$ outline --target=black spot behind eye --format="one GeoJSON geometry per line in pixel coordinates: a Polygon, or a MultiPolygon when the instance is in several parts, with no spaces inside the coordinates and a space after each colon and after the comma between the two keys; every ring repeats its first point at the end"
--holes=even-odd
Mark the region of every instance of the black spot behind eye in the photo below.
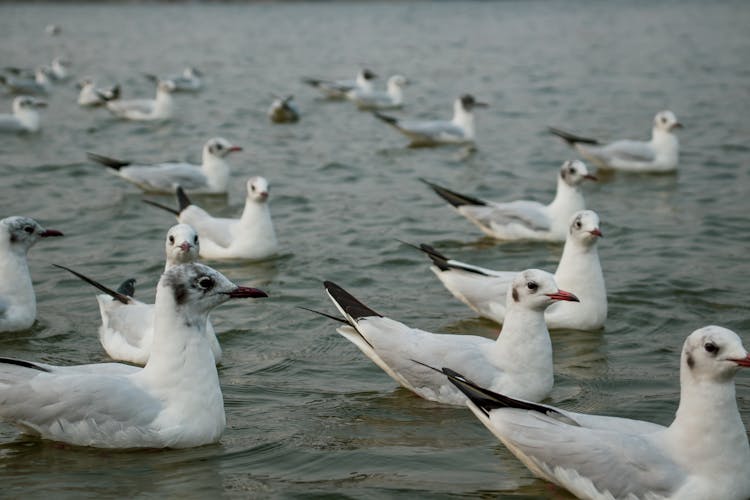
{"type": "Polygon", "coordinates": [[[711,342],[707,342],[704,346],[705,351],[715,356],[717,353],[718,355],[719,347],[717,346],[711,342]]]}
{"type": "Polygon", "coordinates": [[[170,235],[168,239],[170,244],[174,244],[175,240],[174,236],[172,235],[170,235]]]}
{"type": "Polygon", "coordinates": [[[197,284],[199,287],[207,291],[213,288],[214,284],[214,280],[211,277],[205,276],[198,279],[197,284]]]}
{"type": "Polygon", "coordinates": [[[514,301],[515,302],[519,302],[519,295],[517,289],[513,288],[512,291],[512,297],[514,301]]]}
{"type": "Polygon", "coordinates": [[[531,281],[527,283],[527,288],[533,292],[537,290],[538,289],[538,285],[535,282],[531,281]]]}

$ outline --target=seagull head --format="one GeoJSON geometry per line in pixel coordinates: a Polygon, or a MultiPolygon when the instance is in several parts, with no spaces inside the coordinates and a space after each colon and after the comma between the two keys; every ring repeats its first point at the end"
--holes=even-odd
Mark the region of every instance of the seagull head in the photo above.
{"type": "Polygon", "coordinates": [[[39,240],[46,237],[63,236],[62,232],[52,229],[46,229],[33,219],[28,217],[20,216],[13,216],[0,220],[0,240],[4,240],[10,249],[20,254],[24,254],[39,240]]]}
{"type": "Polygon", "coordinates": [[[397,74],[390,77],[388,81],[388,86],[391,87],[393,86],[402,88],[408,85],[410,81],[406,77],[402,75],[397,74]]]}
{"type": "Polygon", "coordinates": [[[579,302],[579,300],[574,294],[559,289],[552,274],[536,269],[529,269],[521,272],[514,278],[508,291],[507,300],[508,307],[514,307],[517,305],[529,309],[539,311],[543,311],[555,302],[560,301],[568,301],[579,302]]]}
{"type": "Polygon", "coordinates": [[[461,108],[466,112],[471,112],[475,108],[485,108],[489,106],[487,103],[483,102],[477,101],[473,95],[469,94],[465,94],[458,98],[458,102],[461,108]]]}
{"type": "Polygon", "coordinates": [[[569,232],[569,238],[585,246],[589,246],[595,244],[603,235],[600,229],[600,222],[598,214],[591,210],[583,210],[575,213],[570,219],[569,232]]]}
{"type": "Polygon", "coordinates": [[[171,80],[160,80],[157,85],[157,92],[161,92],[169,94],[175,91],[176,87],[175,83],[171,80]]]}
{"type": "Polygon", "coordinates": [[[591,180],[595,181],[597,180],[596,176],[590,174],[585,163],[579,160],[568,160],[563,163],[560,168],[560,177],[566,184],[572,187],[578,186],[585,180],[591,180]]]}
{"type": "Polygon", "coordinates": [[[372,71],[366,68],[363,68],[358,74],[357,78],[366,81],[370,82],[373,81],[378,78],[377,74],[376,74],[372,71]]]}
{"type": "Polygon", "coordinates": [[[217,137],[208,140],[204,146],[204,151],[213,156],[220,158],[222,158],[234,152],[242,151],[242,147],[233,144],[224,138],[217,137]]]}
{"type": "Polygon", "coordinates": [[[654,129],[664,131],[671,131],[677,128],[682,128],[683,126],[677,119],[675,115],[672,111],[666,110],[657,113],[654,118],[654,129]]]}
{"type": "Polygon", "coordinates": [[[198,235],[191,225],[185,224],[176,224],[169,229],[167,235],[165,245],[166,259],[169,265],[175,265],[194,262],[198,259],[200,248],[198,235]]]}
{"type": "Polygon", "coordinates": [[[199,78],[203,76],[203,73],[198,69],[194,67],[186,67],[183,72],[183,76],[187,78],[199,78]]]}
{"type": "Polygon", "coordinates": [[[688,336],[683,346],[682,354],[681,371],[688,374],[695,380],[714,382],[724,382],[732,380],[737,371],[741,367],[750,367],[750,356],[744,347],[739,336],[732,331],[722,327],[711,325],[696,330],[688,336]]]}
{"type": "Polygon", "coordinates": [[[263,203],[267,201],[269,197],[270,187],[268,181],[263,177],[259,176],[255,176],[248,179],[247,184],[247,198],[259,203],[263,203]]]}

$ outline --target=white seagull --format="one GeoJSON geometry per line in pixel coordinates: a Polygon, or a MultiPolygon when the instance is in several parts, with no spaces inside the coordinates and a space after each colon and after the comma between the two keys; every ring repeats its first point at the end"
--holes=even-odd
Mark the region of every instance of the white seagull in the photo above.
{"type": "MultiPolygon", "coordinates": [[[[569,231],[560,261],[554,275],[558,286],[575,294],[580,299],[580,304],[561,302],[552,305],[545,312],[545,320],[549,329],[570,329],[590,331],[601,329],[607,318],[607,300],[605,284],[597,249],[597,243],[602,234],[596,212],[587,210],[578,212],[571,218],[569,231]]],[[[481,316],[503,323],[506,313],[505,293],[518,272],[492,270],[457,261],[444,256],[429,245],[422,244],[419,248],[429,256],[433,263],[430,268],[451,293],[481,316]]]]}
{"type": "Polygon", "coordinates": [[[32,326],[36,318],[36,299],[27,261],[27,253],[32,246],[42,238],[57,236],[62,236],[62,232],[52,229],[44,229],[39,223],[28,217],[12,216],[0,220],[0,332],[25,330],[32,326]]]}
{"type": "Polygon", "coordinates": [[[403,89],[409,83],[406,77],[399,75],[393,75],[388,79],[386,92],[374,91],[368,91],[358,88],[352,90],[347,93],[347,98],[353,102],[359,109],[366,110],[378,110],[397,109],[403,107],[404,102],[403,89]]]}
{"type": "Polygon", "coordinates": [[[276,255],[279,249],[268,203],[270,187],[265,177],[255,176],[247,180],[247,194],[244,209],[239,219],[213,217],[207,212],[191,202],[181,187],[177,187],[178,211],[145,199],[147,203],[175,214],[179,222],[191,225],[197,232],[200,238],[200,257],[211,260],[262,260],[276,255]]]}
{"type": "Polygon", "coordinates": [[[10,133],[29,132],[33,133],[39,131],[41,124],[40,116],[37,109],[48,106],[46,102],[29,96],[19,96],[14,98],[12,106],[13,114],[0,114],[0,133],[10,133]]]}
{"type": "Polygon", "coordinates": [[[370,92],[374,91],[373,82],[378,76],[368,69],[361,69],[357,75],[355,80],[337,80],[333,81],[309,78],[304,78],[303,82],[320,90],[327,99],[345,99],[349,91],[359,89],[365,92],[370,92]]]}
{"type": "Polygon", "coordinates": [[[80,90],[77,102],[81,107],[99,106],[104,104],[110,100],[117,99],[120,93],[120,89],[119,85],[114,85],[108,88],[97,88],[95,80],[88,78],[84,78],[76,84],[80,90]]]}
{"type": "Polygon", "coordinates": [[[673,132],[676,128],[682,128],[682,124],[677,119],[673,112],[667,110],[659,112],[654,116],[651,141],[620,140],[605,144],[595,139],[578,136],[550,126],[549,131],[562,138],[570,145],[575,147],[582,156],[603,168],[635,172],[671,172],[677,169],[679,157],[679,140],[673,132]]]}
{"type": "Polygon", "coordinates": [[[518,274],[507,294],[508,309],[502,330],[495,341],[484,337],[469,335],[436,334],[412,328],[395,320],[382,316],[366,306],[336,284],[326,281],[324,285],[327,294],[346,319],[337,331],[349,340],[399,384],[426,399],[448,404],[461,405],[467,401],[441,374],[420,363],[457,366],[495,390],[507,391],[516,396],[535,401],[548,397],[553,385],[553,359],[551,341],[544,320],[544,310],[556,301],[578,301],[573,294],[558,289],[552,275],[543,271],[530,269],[518,274]]]}
{"type": "Polygon", "coordinates": [[[49,76],[55,81],[64,81],[70,78],[70,67],[73,65],[70,61],[62,57],[56,57],[52,62],[50,66],[49,76]]]}
{"type": "Polygon", "coordinates": [[[214,443],[220,439],[226,424],[222,395],[214,358],[205,332],[206,318],[211,309],[232,298],[266,297],[265,293],[257,289],[236,286],[220,273],[204,265],[193,263],[173,267],[162,275],[156,292],[154,335],[151,356],[144,368],[112,363],[61,367],[38,363],[4,358],[0,360],[0,418],[16,425],[27,433],[74,445],[107,448],[184,448],[214,443]]]}
{"type": "Polygon", "coordinates": [[[475,127],[473,109],[480,107],[488,107],[486,103],[477,101],[472,95],[465,94],[454,101],[454,114],[451,121],[414,121],[404,120],[374,112],[374,116],[395,128],[410,139],[410,147],[433,146],[447,144],[473,144],[475,140],[475,127]]]}
{"type": "Polygon", "coordinates": [[[100,164],[112,168],[115,174],[137,186],[145,192],[156,193],[173,193],[178,185],[193,193],[210,194],[226,194],[232,168],[227,160],[228,155],[235,152],[242,151],[242,148],[231,143],[225,139],[219,137],[210,139],[204,144],[202,152],[202,164],[198,165],[182,162],[171,162],[148,165],[140,165],[93,153],[87,153],[88,158],[100,164]]]}
{"type": "Polygon", "coordinates": [[[680,400],[675,419],[668,427],[642,421],[613,417],[580,414],[552,407],[517,400],[484,388],[450,369],[443,369],[450,379],[469,399],[468,406],[486,427],[537,476],[561,486],[580,498],[591,499],[696,499],[745,500],[750,497],[750,447],[737,405],[734,378],[739,367],[750,367],[750,357],[735,332],[716,326],[707,326],[692,333],[683,345],[680,368],[680,400]]]}
{"type": "MultiPolygon", "coordinates": [[[[104,349],[112,359],[141,365],[145,365],[149,358],[154,335],[154,305],[138,301],[134,297],[134,279],[126,280],[116,292],[70,268],[57,265],[97,288],[106,293],[96,296],[103,324],[99,327],[99,339],[104,349]]],[[[186,224],[177,224],[169,229],[165,244],[166,261],[165,272],[177,265],[196,262],[199,254],[199,239],[194,229],[186,224]]],[[[213,354],[217,364],[221,361],[222,351],[210,319],[207,319],[205,331],[213,354]]]]}
{"type": "MultiPolygon", "coordinates": [[[[168,120],[172,117],[174,110],[174,104],[172,94],[175,89],[175,85],[169,81],[160,81],[157,85],[156,95],[155,99],[136,99],[122,100],[117,97],[107,100],[106,107],[111,113],[120,118],[135,121],[153,121],[168,120]]],[[[101,95],[106,100],[107,96],[101,95]]]]}
{"type": "Polygon", "coordinates": [[[23,94],[44,95],[48,94],[51,88],[50,72],[50,68],[45,66],[40,66],[34,72],[33,77],[25,76],[25,71],[13,69],[19,74],[15,76],[5,75],[0,75],[0,83],[4,84],[9,92],[17,94],[23,94]]]}
{"type": "Polygon", "coordinates": [[[457,212],[479,227],[487,236],[503,240],[528,240],[565,241],[569,226],[570,217],[575,213],[586,208],[584,198],[579,185],[585,180],[596,180],[596,176],[590,175],[584,163],[578,160],[564,162],[560,168],[557,184],[556,196],[548,206],[536,201],[522,200],[507,202],[491,202],[460,194],[424,180],[438,195],[453,206],[457,212]]]}
{"type": "Polygon", "coordinates": [[[203,78],[203,73],[195,67],[186,67],[181,74],[169,76],[165,78],[160,78],[152,74],[144,74],[147,78],[155,82],[162,81],[168,81],[175,85],[174,92],[195,92],[200,91],[203,87],[202,76],[203,78]]]}
{"type": "Polygon", "coordinates": [[[295,96],[290,95],[283,98],[279,97],[275,97],[267,112],[267,115],[270,121],[274,123],[296,123],[299,119],[299,111],[293,101],[295,96]]]}

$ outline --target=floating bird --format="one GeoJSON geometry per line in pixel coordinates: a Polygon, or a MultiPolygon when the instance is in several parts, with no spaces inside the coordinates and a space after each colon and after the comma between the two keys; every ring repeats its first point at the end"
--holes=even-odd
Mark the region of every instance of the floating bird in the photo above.
{"type": "Polygon", "coordinates": [[[294,97],[292,94],[283,98],[280,97],[276,97],[267,111],[267,115],[272,123],[296,123],[299,119],[299,113],[297,108],[293,101],[294,97]]]}
{"type": "Polygon", "coordinates": [[[447,144],[473,144],[475,140],[475,129],[473,109],[480,107],[488,107],[486,103],[476,101],[472,95],[466,94],[454,101],[454,114],[451,121],[413,121],[403,120],[374,112],[374,116],[395,128],[411,140],[410,147],[433,146],[447,144]]]}
{"type": "MultiPolygon", "coordinates": [[[[27,254],[30,248],[40,239],[49,237],[62,236],[62,232],[52,229],[44,229],[38,222],[28,217],[13,216],[0,220],[0,332],[16,331],[28,329],[32,326],[36,318],[36,299],[27,262],[27,254]]],[[[4,381],[0,378],[0,388],[4,381]]]]}
{"type": "Polygon", "coordinates": [[[70,70],[72,63],[68,60],[62,57],[56,57],[52,62],[49,69],[49,75],[52,80],[60,82],[64,81],[70,78],[70,70]]]}
{"type": "Polygon", "coordinates": [[[378,76],[368,69],[362,69],[357,75],[355,80],[338,80],[334,81],[308,78],[304,78],[303,82],[318,89],[327,99],[345,99],[348,92],[356,89],[360,89],[365,92],[370,92],[374,91],[373,82],[378,76]]]}
{"type": "Polygon", "coordinates": [[[468,406],[484,425],[535,475],[563,487],[581,499],[705,499],[744,500],[750,497],[750,445],[737,407],[734,378],[739,367],[750,367],[750,357],[735,332],[716,326],[707,326],[692,333],[683,345],[680,368],[681,396],[675,418],[669,427],[636,420],[576,413],[549,406],[521,401],[493,391],[448,368],[443,369],[449,380],[469,398],[468,406]]]}
{"type": "Polygon", "coordinates": [[[46,107],[47,103],[30,96],[19,96],[14,98],[12,106],[13,110],[13,114],[0,114],[0,132],[6,133],[33,132],[39,131],[41,124],[38,108],[46,107]]]}
{"type": "Polygon", "coordinates": [[[196,92],[201,90],[203,86],[202,78],[203,74],[201,71],[193,67],[186,67],[180,75],[174,75],[164,78],[160,78],[152,74],[146,74],[145,76],[154,82],[163,81],[170,81],[174,86],[174,92],[196,92]]]}
{"type": "Polygon", "coordinates": [[[578,160],[564,162],[560,168],[556,196],[548,206],[535,201],[521,200],[509,202],[490,202],[457,193],[427,181],[422,180],[442,198],[453,206],[457,212],[479,227],[486,235],[503,240],[532,240],[565,241],[571,216],[576,212],[587,208],[579,185],[585,180],[596,180],[595,176],[589,174],[585,164],[578,160]]]}
{"type": "MultiPolygon", "coordinates": [[[[560,261],[554,276],[558,286],[575,294],[580,300],[580,305],[562,301],[552,305],[545,312],[545,320],[549,329],[597,330],[603,326],[607,316],[607,300],[605,284],[597,250],[597,242],[602,235],[598,216],[594,211],[578,211],[570,220],[569,231],[560,261]]],[[[482,316],[503,324],[506,312],[505,295],[517,272],[491,270],[450,259],[428,245],[422,244],[418,248],[427,254],[433,262],[431,269],[453,296],[482,316]]]]}
{"type": "Polygon", "coordinates": [[[118,97],[108,100],[106,95],[100,94],[103,99],[107,100],[106,107],[111,113],[120,118],[135,121],[154,121],[167,120],[172,118],[174,110],[174,104],[172,94],[175,89],[175,85],[169,81],[161,81],[157,84],[156,99],[138,99],[122,100],[118,97]]]}
{"type": "Polygon", "coordinates": [[[120,89],[119,85],[114,85],[108,88],[97,88],[95,81],[89,78],[84,78],[76,84],[80,90],[77,102],[81,107],[98,106],[102,105],[109,101],[114,100],[118,98],[120,93],[120,89]]]}
{"type": "Polygon", "coordinates": [[[87,153],[88,158],[100,164],[111,168],[120,177],[137,186],[145,192],[160,193],[173,193],[178,185],[193,193],[214,194],[226,194],[231,171],[231,167],[227,160],[227,156],[235,152],[242,151],[241,147],[234,145],[225,139],[219,137],[210,139],[204,144],[202,152],[202,164],[198,165],[182,162],[172,162],[147,165],[140,165],[93,153],[87,153]]]}
{"type": "Polygon", "coordinates": [[[207,316],[211,309],[230,299],[266,297],[265,293],[257,289],[236,286],[220,273],[204,265],[194,263],[175,266],[162,275],[156,292],[154,338],[151,355],[144,368],[114,363],[93,364],[67,367],[4,358],[0,359],[0,418],[21,428],[24,432],[73,445],[107,448],[185,448],[218,442],[226,424],[222,395],[214,359],[205,330],[207,316]]]}
{"type": "Polygon", "coordinates": [[[518,397],[538,401],[548,396],[553,386],[553,361],[551,341],[544,320],[544,310],[557,301],[578,301],[573,294],[558,289],[552,274],[532,269],[518,274],[507,294],[508,308],[502,330],[495,341],[480,336],[436,334],[412,328],[395,320],[382,316],[363,304],[339,286],[329,281],[324,283],[326,292],[345,319],[337,331],[350,341],[398,383],[425,399],[455,405],[465,404],[466,400],[442,375],[414,361],[430,364],[441,363],[459,367],[495,390],[507,391],[518,397]]]}
{"type": "Polygon", "coordinates": [[[403,88],[408,84],[408,80],[402,75],[394,75],[389,78],[386,92],[372,91],[367,91],[357,88],[352,90],[347,93],[347,98],[356,104],[359,109],[366,110],[378,110],[397,109],[403,107],[403,88]]]}
{"type": "MultiPolygon", "coordinates": [[[[154,331],[154,305],[141,302],[134,298],[134,279],[126,280],[116,292],[80,273],[63,266],[58,266],[106,293],[96,296],[103,324],[99,327],[99,339],[104,349],[112,359],[142,365],[148,361],[153,343],[154,331]]],[[[166,261],[165,272],[174,266],[197,261],[199,253],[199,239],[194,229],[186,224],[177,224],[169,229],[165,244],[166,261]]],[[[221,361],[222,351],[210,319],[207,319],[205,331],[208,341],[217,364],[221,361]]]]}
{"type": "Polygon", "coordinates": [[[605,144],[595,139],[578,136],[553,127],[549,127],[550,132],[560,137],[573,147],[584,157],[602,168],[638,172],[671,172],[677,168],[679,156],[679,140],[673,132],[676,128],[682,128],[682,124],[677,119],[672,111],[659,111],[654,117],[651,141],[620,140],[605,144]]]}
{"type": "Polygon", "coordinates": [[[49,36],[56,36],[62,33],[62,29],[59,25],[53,24],[48,24],[45,28],[45,33],[49,36]]]}
{"type": "Polygon", "coordinates": [[[47,95],[51,89],[50,68],[45,66],[40,66],[34,72],[33,77],[25,76],[25,71],[14,68],[6,68],[11,69],[18,75],[0,75],[0,81],[6,88],[10,92],[15,94],[34,95],[47,95]]]}
{"type": "Polygon", "coordinates": [[[191,225],[197,231],[201,241],[200,254],[202,258],[213,260],[261,260],[274,256],[278,251],[278,244],[268,204],[270,188],[265,178],[258,176],[247,179],[247,195],[242,215],[239,219],[221,218],[214,217],[204,210],[191,202],[181,187],[177,187],[178,211],[145,199],[147,203],[175,214],[179,222],[191,225]]]}

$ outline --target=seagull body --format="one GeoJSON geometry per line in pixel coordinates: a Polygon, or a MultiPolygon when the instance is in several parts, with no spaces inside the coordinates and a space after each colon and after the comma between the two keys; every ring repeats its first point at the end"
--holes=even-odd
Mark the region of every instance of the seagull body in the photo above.
{"type": "Polygon", "coordinates": [[[560,137],[573,147],[583,156],[602,168],[638,172],[671,172],[677,169],[679,157],[679,141],[673,130],[682,126],[671,111],[660,111],[654,118],[651,141],[619,140],[605,145],[595,139],[581,137],[550,126],[550,132],[560,137]]]}
{"type": "Polygon", "coordinates": [[[272,123],[293,123],[299,121],[299,112],[293,101],[294,97],[291,95],[284,98],[275,98],[268,110],[267,115],[272,123]]]}
{"type": "Polygon", "coordinates": [[[0,114],[0,132],[5,133],[38,132],[41,126],[39,113],[36,109],[47,106],[46,102],[34,98],[29,96],[19,96],[13,99],[13,114],[0,114]]]}
{"type": "Polygon", "coordinates": [[[398,383],[425,399],[453,405],[465,404],[466,398],[440,374],[426,366],[438,363],[460,366],[491,387],[502,388],[516,395],[536,401],[548,396],[554,384],[551,341],[544,320],[544,309],[557,300],[576,301],[576,296],[557,288],[552,275],[540,270],[527,270],[518,274],[507,294],[508,310],[502,331],[495,341],[480,336],[437,334],[412,328],[404,324],[376,313],[333,282],[325,282],[324,286],[329,297],[344,317],[346,325],[336,330],[350,341],[398,383]]]}
{"type": "Polygon", "coordinates": [[[7,90],[15,94],[34,95],[44,95],[48,94],[51,87],[50,74],[50,68],[44,66],[36,68],[32,79],[22,74],[18,76],[0,76],[0,82],[6,86],[7,90]]]}
{"type": "Polygon", "coordinates": [[[308,78],[303,79],[303,82],[318,89],[327,99],[345,99],[348,92],[356,89],[365,92],[374,92],[373,81],[378,77],[373,72],[367,69],[362,69],[357,75],[355,80],[338,80],[334,81],[308,78]]]}
{"type": "Polygon", "coordinates": [[[16,331],[28,329],[32,326],[36,318],[36,299],[27,261],[27,252],[41,238],[63,235],[57,230],[43,228],[31,218],[18,216],[13,216],[0,220],[0,332],[16,331]]]}
{"type": "Polygon", "coordinates": [[[537,476],[561,486],[580,498],[593,499],[705,499],[742,500],[750,498],[750,445],[737,407],[734,376],[739,367],[750,367],[750,357],[735,332],[716,326],[708,326],[695,331],[686,340],[681,354],[680,377],[681,387],[680,402],[675,418],[669,427],[628,419],[581,414],[517,400],[484,388],[452,370],[444,369],[450,379],[470,400],[469,407],[484,425],[537,476]]]}
{"type": "MultiPolygon", "coordinates": [[[[155,305],[141,302],[133,298],[133,292],[112,291],[99,283],[68,268],[63,268],[106,293],[96,296],[103,324],[99,327],[99,339],[104,349],[112,359],[144,366],[148,361],[153,343],[155,305]]],[[[177,224],[169,229],[165,244],[166,261],[165,272],[174,266],[197,261],[199,252],[199,239],[194,229],[187,224],[177,224]]],[[[217,364],[221,361],[222,351],[210,319],[207,319],[205,330],[210,347],[217,364]]]]}
{"type": "Polygon", "coordinates": [[[347,98],[354,102],[359,109],[366,110],[378,110],[397,109],[403,107],[403,87],[408,84],[408,80],[402,75],[395,75],[390,77],[387,83],[387,90],[383,92],[373,90],[369,91],[361,88],[355,88],[347,93],[347,98]]]}
{"type": "Polygon", "coordinates": [[[150,358],[144,369],[111,363],[66,367],[59,367],[18,360],[0,359],[0,418],[16,425],[26,432],[48,439],[75,445],[108,448],[185,448],[217,442],[226,426],[223,400],[213,356],[205,332],[207,314],[214,307],[231,298],[264,297],[264,293],[255,289],[236,286],[214,269],[195,263],[176,266],[164,273],[157,288],[154,341],[150,358]]]}
{"type": "Polygon", "coordinates": [[[164,79],[173,83],[175,87],[175,91],[182,92],[196,92],[202,89],[203,85],[201,77],[202,77],[202,72],[193,67],[186,67],[180,75],[174,75],[164,79]]]}
{"type": "Polygon", "coordinates": [[[172,94],[175,89],[174,84],[169,81],[161,81],[157,84],[156,99],[141,99],[121,100],[117,98],[106,101],[106,107],[111,113],[120,118],[135,121],[154,121],[167,120],[172,117],[174,110],[174,105],[172,94]]]}
{"type": "Polygon", "coordinates": [[[594,176],[589,174],[585,164],[577,160],[564,162],[560,169],[557,184],[556,196],[550,204],[546,205],[535,201],[521,200],[510,202],[490,202],[457,193],[437,185],[425,181],[436,193],[455,208],[457,212],[465,217],[482,230],[486,235],[503,240],[532,240],[565,241],[571,216],[578,211],[585,209],[585,202],[579,185],[586,179],[595,180],[594,176]]]}
{"type": "Polygon", "coordinates": [[[128,162],[88,152],[88,157],[93,161],[111,168],[120,177],[137,186],[145,192],[160,193],[173,193],[178,185],[193,193],[214,194],[224,194],[227,190],[231,171],[231,167],[225,158],[230,154],[243,149],[222,138],[212,138],[205,143],[202,152],[202,165],[196,165],[182,162],[178,163],[165,163],[150,165],[136,165],[128,162]]]}
{"type": "MultiPolygon", "coordinates": [[[[573,215],[569,223],[570,228],[559,264],[554,276],[558,286],[576,295],[580,300],[580,304],[561,302],[551,305],[545,312],[545,320],[549,329],[598,330],[603,326],[607,316],[607,305],[606,288],[597,250],[597,243],[602,234],[599,227],[599,217],[594,211],[580,211],[573,215]]],[[[430,268],[451,293],[481,316],[503,323],[506,312],[506,304],[503,298],[517,272],[491,270],[449,259],[427,245],[421,245],[420,249],[432,259],[434,265],[430,268]]]]}
{"type": "Polygon", "coordinates": [[[476,101],[473,96],[466,94],[457,99],[454,103],[454,114],[451,121],[411,121],[398,119],[375,112],[375,116],[382,121],[392,126],[411,140],[410,146],[416,147],[441,145],[446,144],[473,144],[475,140],[475,127],[473,111],[474,107],[487,107],[486,103],[476,101]]]}
{"type": "Polygon", "coordinates": [[[108,101],[118,98],[120,90],[119,85],[115,85],[108,88],[96,88],[96,82],[90,79],[85,79],[79,82],[80,91],[77,101],[79,105],[83,107],[98,106],[105,104],[108,101]]]}
{"type": "Polygon", "coordinates": [[[61,82],[66,80],[70,78],[70,72],[71,62],[61,57],[56,57],[52,62],[49,69],[49,76],[55,81],[61,82]]]}

